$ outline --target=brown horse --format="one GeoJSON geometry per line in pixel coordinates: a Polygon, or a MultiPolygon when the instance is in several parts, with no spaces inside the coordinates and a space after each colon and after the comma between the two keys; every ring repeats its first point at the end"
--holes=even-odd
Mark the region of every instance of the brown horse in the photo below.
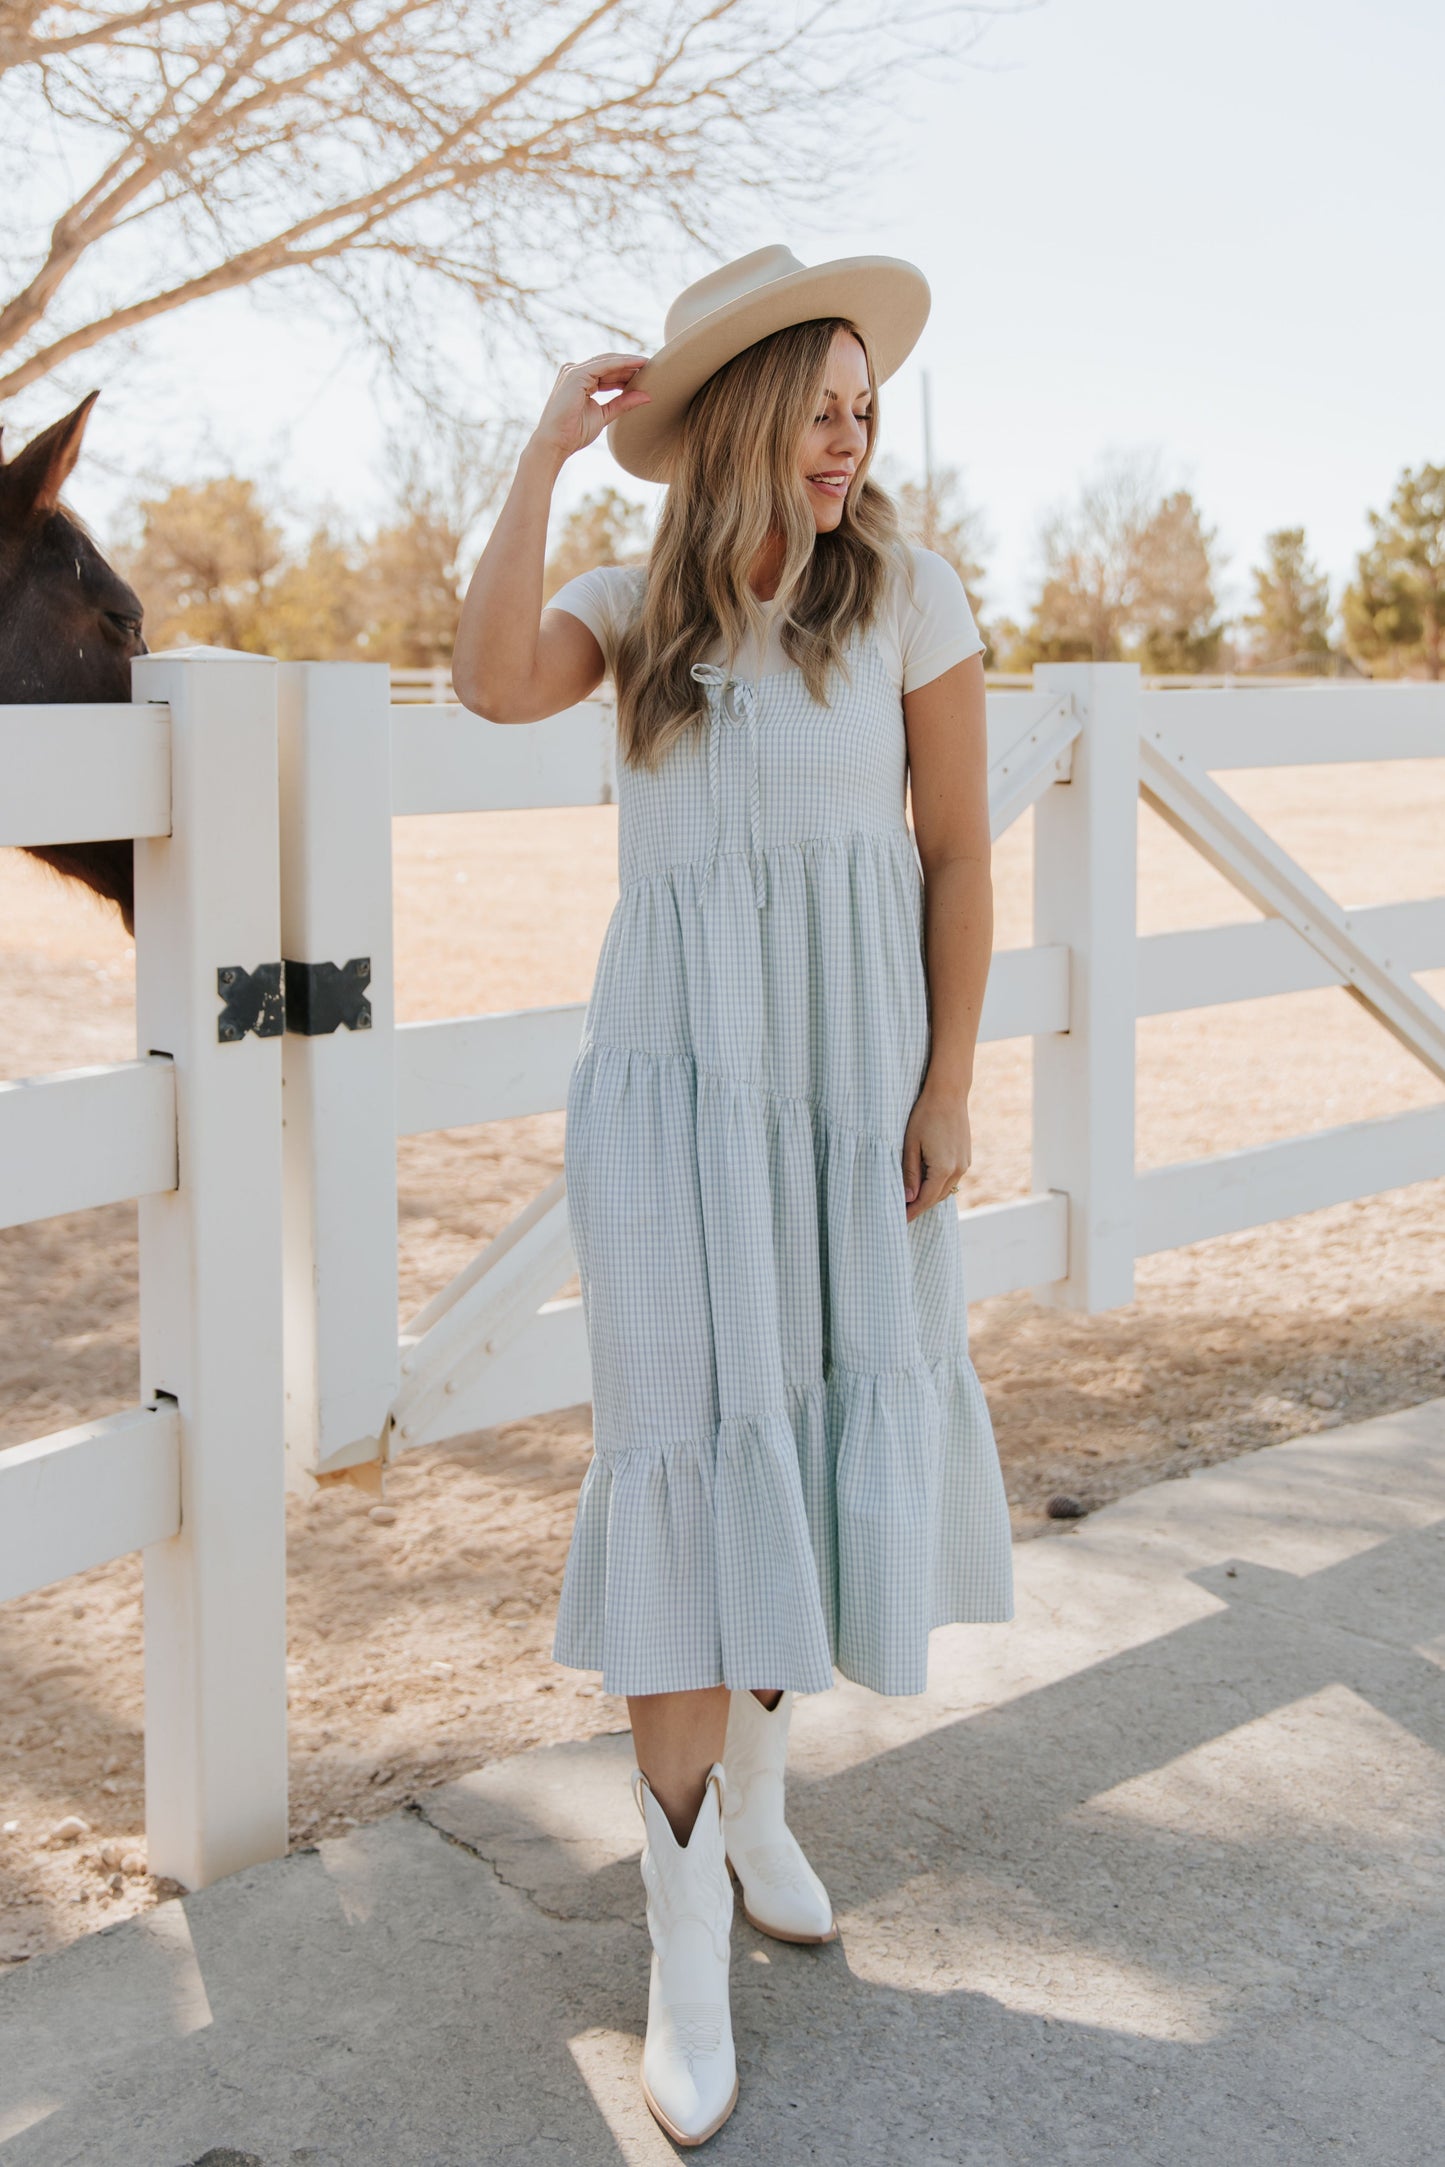
{"type": "MultiPolygon", "coordinates": [[[[129,701],[131,659],[148,651],[142,635],[143,606],[133,590],[105,560],[93,537],[74,513],[60,506],[59,493],[74,466],[97,389],[6,463],[0,449],[0,704],[129,701]]],[[[33,847],[30,853],[117,906],[127,931],[133,934],[133,843],[127,839],[33,847]]]]}

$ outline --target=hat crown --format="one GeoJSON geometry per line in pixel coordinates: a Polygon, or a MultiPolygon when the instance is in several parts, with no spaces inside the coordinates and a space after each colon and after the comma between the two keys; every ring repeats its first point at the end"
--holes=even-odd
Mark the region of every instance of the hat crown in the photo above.
{"type": "Polygon", "coordinates": [[[621,467],[647,480],[665,480],[689,404],[710,376],[752,346],[792,326],[816,320],[839,320],[856,325],[867,347],[877,383],[886,382],[912,350],[927,320],[931,298],[927,282],[917,265],[889,256],[857,255],[806,266],[788,247],[775,243],[718,267],[679,292],[667,312],[663,343],[638,372],[638,387],[649,393],[646,402],[608,417],[607,438],[621,467]]]}
{"type": "Polygon", "coordinates": [[[787,246],[776,244],[761,248],[722,266],[682,290],[668,308],[664,326],[664,341],[669,344],[704,318],[781,279],[804,272],[806,268],[787,246]]]}

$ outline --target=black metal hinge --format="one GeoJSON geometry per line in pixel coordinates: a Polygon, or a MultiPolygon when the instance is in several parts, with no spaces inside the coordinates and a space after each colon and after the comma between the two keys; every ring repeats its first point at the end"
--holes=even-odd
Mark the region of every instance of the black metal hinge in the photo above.
{"type": "Polygon", "coordinates": [[[300,1035],[327,1035],[342,1026],[350,1030],[370,1030],[373,1010],[366,991],[371,979],[371,958],[359,956],[342,965],[329,962],[306,964],[287,959],[285,963],[285,1029],[300,1035]]]}
{"type": "Polygon", "coordinates": [[[282,964],[278,962],[262,964],[250,972],[241,967],[219,967],[217,974],[217,991],[224,1005],[217,1026],[218,1039],[224,1043],[240,1042],[248,1032],[262,1038],[281,1035],[285,1027],[285,1009],[282,982],[282,964]]]}

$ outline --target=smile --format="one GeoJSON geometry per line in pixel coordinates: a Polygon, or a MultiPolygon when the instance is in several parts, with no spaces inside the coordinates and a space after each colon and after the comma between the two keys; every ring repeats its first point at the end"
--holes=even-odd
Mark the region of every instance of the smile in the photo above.
{"type": "Polygon", "coordinates": [[[807,477],[810,485],[824,493],[837,498],[843,497],[846,493],[851,476],[842,473],[813,475],[807,477]]]}

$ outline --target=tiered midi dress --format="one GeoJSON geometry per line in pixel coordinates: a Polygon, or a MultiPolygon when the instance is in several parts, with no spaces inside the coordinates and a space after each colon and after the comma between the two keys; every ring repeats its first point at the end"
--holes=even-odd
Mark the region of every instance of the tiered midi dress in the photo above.
{"type": "MultiPolygon", "coordinates": [[[[921,866],[905,812],[907,767],[898,643],[855,631],[828,703],[815,702],[795,665],[737,677],[706,657],[693,666],[708,698],[708,730],[679,739],[655,772],[618,762],[619,898],[605,933],[566,1104],[563,1165],[593,1378],[594,1450],[581,1489],[552,1652],[560,1663],[601,1672],[604,1690],[622,1696],[714,1687],[827,1690],[837,1671],[885,1695],[925,1690],[929,1631],[944,1622],[1008,1620],[1013,1611],[1009,1516],[989,1412],[969,1353],[958,1205],[950,1196],[908,1223],[901,1163],[905,1126],[929,1065],[930,1003],[924,963],[921,866]]],[[[913,552],[935,598],[945,577],[947,663],[981,647],[958,575],[928,551],[913,552]]],[[[552,598],[605,632],[594,573],[552,598]]],[[[606,567],[613,606],[623,581],[639,599],[641,576],[606,567]]]]}

